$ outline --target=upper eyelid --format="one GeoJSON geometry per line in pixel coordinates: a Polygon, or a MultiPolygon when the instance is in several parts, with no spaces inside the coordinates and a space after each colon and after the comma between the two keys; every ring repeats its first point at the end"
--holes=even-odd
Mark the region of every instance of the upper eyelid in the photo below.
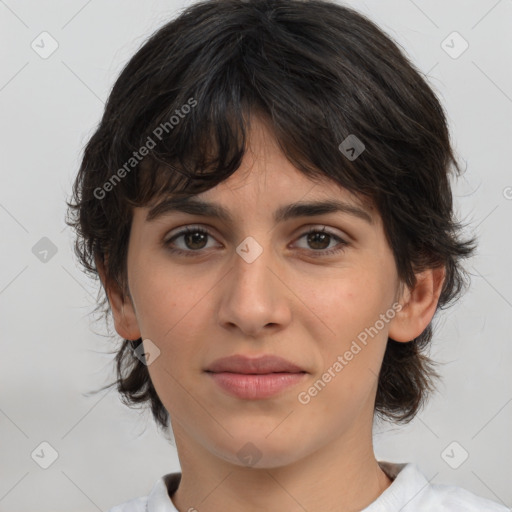
{"type": "Polygon", "coordinates": [[[164,240],[169,240],[185,233],[188,231],[198,230],[207,231],[209,236],[214,236],[211,226],[198,225],[194,224],[192,225],[185,225],[178,227],[174,228],[166,233],[164,236],[164,240]]]}

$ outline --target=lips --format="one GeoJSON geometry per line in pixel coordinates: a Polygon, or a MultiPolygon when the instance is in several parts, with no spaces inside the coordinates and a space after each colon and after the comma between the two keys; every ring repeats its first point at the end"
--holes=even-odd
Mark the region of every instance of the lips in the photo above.
{"type": "Polygon", "coordinates": [[[274,355],[265,355],[255,358],[250,358],[240,355],[231,356],[215,360],[212,364],[207,367],[206,372],[217,373],[225,372],[241,374],[254,374],[287,373],[305,373],[305,370],[285,359],[274,355]]]}
{"type": "Polygon", "coordinates": [[[205,371],[210,378],[217,384],[222,391],[239,399],[248,400],[260,400],[273,398],[305,380],[307,372],[297,365],[278,356],[266,355],[255,358],[249,358],[240,354],[215,360],[205,371]]]}

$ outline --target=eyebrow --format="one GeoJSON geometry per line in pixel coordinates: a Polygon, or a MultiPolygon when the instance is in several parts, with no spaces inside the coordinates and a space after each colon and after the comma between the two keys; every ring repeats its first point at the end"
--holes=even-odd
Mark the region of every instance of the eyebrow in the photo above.
{"type": "MultiPolygon", "coordinates": [[[[274,221],[276,224],[293,218],[304,217],[311,217],[324,214],[341,212],[354,216],[365,221],[370,224],[373,224],[372,216],[366,210],[352,204],[338,200],[324,200],[326,201],[300,202],[293,203],[279,207],[274,214],[274,221]]],[[[167,198],[151,208],[146,217],[146,222],[151,222],[171,212],[181,212],[193,215],[215,218],[230,224],[234,223],[234,216],[223,206],[190,197],[184,198],[167,198]]]]}

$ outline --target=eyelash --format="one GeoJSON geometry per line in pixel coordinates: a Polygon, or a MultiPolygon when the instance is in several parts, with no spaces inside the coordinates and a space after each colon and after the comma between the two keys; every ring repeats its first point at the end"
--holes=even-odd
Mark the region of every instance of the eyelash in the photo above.
{"type": "MultiPolygon", "coordinates": [[[[175,234],[168,240],[164,242],[164,246],[172,253],[185,256],[195,256],[200,254],[207,249],[193,250],[185,250],[173,248],[171,246],[171,242],[184,235],[192,233],[199,233],[213,237],[213,235],[207,230],[201,227],[190,226],[175,234]]],[[[326,250],[311,250],[315,257],[330,256],[342,252],[348,244],[345,240],[334,234],[324,228],[320,229],[313,227],[298,237],[300,239],[310,234],[319,233],[324,233],[339,241],[338,248],[333,248],[326,250]]]]}

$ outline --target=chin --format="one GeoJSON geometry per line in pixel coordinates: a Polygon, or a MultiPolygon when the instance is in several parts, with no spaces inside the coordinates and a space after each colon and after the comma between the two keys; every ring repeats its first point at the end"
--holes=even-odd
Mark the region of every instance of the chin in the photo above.
{"type": "Polygon", "coordinates": [[[267,429],[263,431],[260,429],[249,428],[240,431],[239,435],[230,430],[233,436],[233,438],[225,436],[221,442],[216,444],[215,448],[211,450],[215,455],[232,464],[239,466],[240,468],[255,469],[276,468],[288,465],[300,458],[300,454],[297,448],[304,440],[298,436],[296,440],[288,434],[285,436],[280,434],[276,431],[266,437],[273,429],[267,429]]]}

